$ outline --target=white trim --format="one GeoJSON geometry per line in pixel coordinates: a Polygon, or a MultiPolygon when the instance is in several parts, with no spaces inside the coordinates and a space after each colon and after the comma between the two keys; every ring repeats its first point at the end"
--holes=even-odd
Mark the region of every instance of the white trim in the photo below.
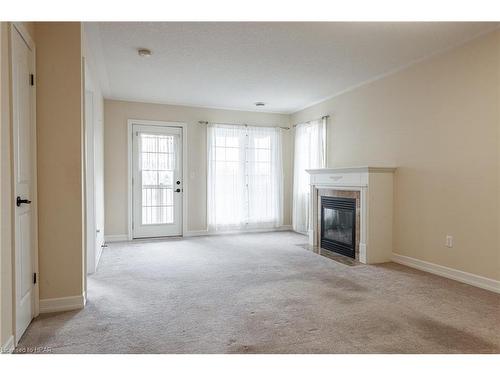
{"type": "Polygon", "coordinates": [[[147,120],[127,119],[127,141],[128,147],[127,152],[128,158],[128,178],[127,182],[128,200],[127,216],[128,228],[127,240],[132,240],[133,238],[132,222],[133,218],[133,205],[132,182],[133,171],[132,154],[132,142],[133,124],[152,126],[175,127],[180,127],[182,130],[182,177],[183,181],[182,186],[182,211],[181,215],[182,219],[181,232],[181,236],[187,233],[188,211],[187,203],[188,189],[188,152],[187,141],[188,137],[187,130],[187,124],[182,122],[168,121],[157,121],[147,120]]]}
{"type": "Polygon", "coordinates": [[[35,48],[35,44],[29,33],[26,28],[23,22],[13,22],[12,24],[16,29],[24,40],[30,49],[34,52],[35,48]]]}
{"type": "Polygon", "coordinates": [[[282,225],[282,226],[271,228],[259,228],[253,229],[237,230],[223,231],[211,232],[207,230],[191,231],[186,232],[185,237],[189,237],[204,236],[208,235],[212,236],[223,235],[242,234],[249,233],[261,233],[272,232],[289,231],[293,231],[292,225],[282,225]]]}
{"type": "Polygon", "coordinates": [[[434,274],[461,282],[471,285],[494,292],[500,293],[500,281],[488,278],[463,271],[424,261],[395,253],[392,253],[392,261],[404,265],[434,274]]]}
{"type": "Polygon", "coordinates": [[[196,231],[188,231],[184,233],[184,237],[193,237],[209,235],[209,234],[208,230],[200,230],[196,231]]]}
{"type": "Polygon", "coordinates": [[[127,193],[128,197],[127,199],[128,203],[127,208],[127,240],[132,240],[133,232],[132,227],[133,217],[132,219],[133,211],[133,191],[132,187],[133,171],[133,133],[133,121],[129,119],[127,122],[127,179],[127,193]]]}
{"type": "Polygon", "coordinates": [[[85,224],[84,228],[85,246],[85,274],[91,274],[95,272],[97,266],[96,261],[96,224],[95,187],[95,152],[94,147],[95,143],[94,136],[95,126],[94,103],[94,92],[87,86],[88,80],[87,76],[88,68],[87,63],[85,58],[83,58],[84,74],[84,78],[85,86],[83,91],[84,99],[83,103],[84,121],[84,127],[83,136],[84,140],[83,155],[84,163],[83,167],[84,183],[84,204],[85,208],[84,216],[85,224]]]}
{"type": "Polygon", "coordinates": [[[129,241],[129,237],[128,234],[119,234],[117,235],[105,235],[104,238],[105,243],[129,241]]]}
{"type": "Polygon", "coordinates": [[[397,168],[395,167],[385,167],[363,166],[357,167],[348,167],[328,168],[306,169],[306,172],[310,174],[316,174],[337,173],[394,173],[397,168]]]}
{"type": "Polygon", "coordinates": [[[40,279],[39,264],[38,217],[38,169],[37,146],[37,138],[36,105],[36,98],[37,86],[36,81],[37,77],[36,64],[36,48],[34,43],[30,37],[30,42],[32,46],[33,54],[33,59],[32,66],[34,78],[34,86],[32,86],[32,102],[31,113],[33,124],[33,138],[31,143],[32,151],[34,154],[32,160],[34,172],[33,183],[33,189],[34,199],[32,200],[33,207],[32,209],[36,219],[33,226],[34,258],[34,271],[37,275],[37,282],[35,286],[34,309],[33,313],[36,318],[39,314],[39,289],[40,279]]]}
{"type": "Polygon", "coordinates": [[[3,344],[0,348],[0,354],[12,354],[15,348],[14,341],[14,337],[12,334],[7,340],[5,344],[3,344]]]}
{"type": "Polygon", "coordinates": [[[58,298],[46,299],[40,299],[40,313],[46,313],[55,312],[68,311],[80,309],[84,308],[86,302],[86,298],[84,294],[83,295],[58,298]]]}

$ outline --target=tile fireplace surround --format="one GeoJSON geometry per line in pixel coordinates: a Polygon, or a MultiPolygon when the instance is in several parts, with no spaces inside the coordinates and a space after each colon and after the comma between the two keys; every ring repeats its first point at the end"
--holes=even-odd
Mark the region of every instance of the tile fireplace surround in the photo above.
{"type": "Polygon", "coordinates": [[[348,196],[359,197],[359,203],[355,209],[360,211],[355,214],[360,218],[356,222],[356,259],[362,263],[369,264],[391,261],[392,251],[393,199],[393,181],[395,168],[383,167],[351,167],[347,168],[332,168],[312,169],[306,170],[310,175],[311,196],[310,203],[309,244],[317,248],[320,243],[320,202],[321,196],[348,196]]]}

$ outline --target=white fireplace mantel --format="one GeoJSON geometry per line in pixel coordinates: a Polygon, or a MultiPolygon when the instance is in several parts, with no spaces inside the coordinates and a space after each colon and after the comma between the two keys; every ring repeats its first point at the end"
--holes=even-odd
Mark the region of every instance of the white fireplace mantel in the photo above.
{"type": "Polygon", "coordinates": [[[391,260],[392,248],[393,202],[393,179],[396,168],[388,167],[380,167],[364,166],[362,167],[327,168],[306,170],[310,175],[311,196],[310,203],[309,243],[313,246],[319,246],[318,239],[318,233],[320,229],[318,221],[318,189],[324,189],[351,191],[360,191],[360,220],[359,261],[368,264],[387,262],[391,260]]]}

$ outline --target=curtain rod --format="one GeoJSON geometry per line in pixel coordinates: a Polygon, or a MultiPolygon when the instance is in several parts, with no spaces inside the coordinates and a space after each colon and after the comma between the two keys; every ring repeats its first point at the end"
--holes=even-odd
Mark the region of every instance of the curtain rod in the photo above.
{"type": "MultiPolygon", "coordinates": [[[[249,127],[247,126],[261,127],[265,127],[265,125],[254,125],[244,124],[229,123],[215,122],[211,124],[215,124],[225,125],[238,126],[242,126],[249,127]]],[[[199,121],[197,122],[201,125],[207,125],[211,123],[212,122],[204,121],[199,121]]],[[[275,126],[270,126],[273,127],[278,127],[285,130],[290,130],[290,128],[289,127],[275,126]]]]}
{"type": "Polygon", "coordinates": [[[298,123],[293,125],[294,128],[301,124],[306,123],[310,123],[310,122],[322,119],[327,119],[331,116],[329,115],[325,115],[321,117],[320,118],[314,119],[304,122],[298,123]]]}

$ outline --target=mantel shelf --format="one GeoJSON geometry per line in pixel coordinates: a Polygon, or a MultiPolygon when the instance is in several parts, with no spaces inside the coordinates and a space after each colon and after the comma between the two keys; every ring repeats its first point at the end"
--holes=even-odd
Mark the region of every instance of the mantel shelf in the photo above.
{"type": "Polygon", "coordinates": [[[387,167],[365,166],[360,166],[358,167],[347,167],[327,168],[311,169],[307,169],[306,172],[310,174],[321,174],[344,173],[394,173],[397,167],[387,167]]]}

